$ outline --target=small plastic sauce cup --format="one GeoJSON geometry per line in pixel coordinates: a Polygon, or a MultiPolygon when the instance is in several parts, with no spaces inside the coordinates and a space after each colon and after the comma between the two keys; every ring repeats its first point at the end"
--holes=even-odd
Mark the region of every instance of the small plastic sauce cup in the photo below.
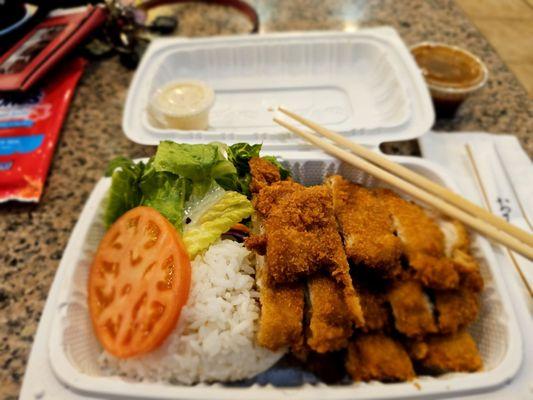
{"type": "Polygon", "coordinates": [[[488,71],[485,65],[478,57],[463,49],[453,46],[438,43],[424,42],[412,47],[411,51],[417,63],[423,74],[430,91],[438,117],[452,117],[465,99],[472,93],[484,86],[488,78],[488,71]]]}
{"type": "Polygon", "coordinates": [[[208,118],[209,112],[213,104],[215,96],[212,88],[203,82],[194,80],[185,80],[181,81],[173,81],[156,90],[149,101],[148,111],[151,123],[159,128],[167,129],[190,130],[207,130],[209,122],[208,118]]]}

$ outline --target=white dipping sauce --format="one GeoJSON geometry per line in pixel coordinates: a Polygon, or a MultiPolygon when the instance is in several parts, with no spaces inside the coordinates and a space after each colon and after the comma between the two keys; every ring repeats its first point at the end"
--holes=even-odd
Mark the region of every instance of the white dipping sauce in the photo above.
{"type": "Polygon", "coordinates": [[[190,80],[191,81],[177,81],[171,82],[156,91],[152,97],[148,109],[152,123],[160,128],[187,130],[205,130],[208,126],[208,113],[214,102],[214,93],[212,89],[203,82],[190,80]]]}

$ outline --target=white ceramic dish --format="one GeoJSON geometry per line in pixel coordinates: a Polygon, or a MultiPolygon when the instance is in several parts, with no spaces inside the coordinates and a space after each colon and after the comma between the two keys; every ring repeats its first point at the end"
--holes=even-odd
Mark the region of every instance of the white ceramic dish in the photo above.
{"type": "MultiPolygon", "coordinates": [[[[159,383],[136,383],[117,377],[102,376],[96,361],[100,348],[92,332],[86,305],[86,289],[87,270],[99,240],[103,234],[101,219],[101,203],[111,181],[106,177],[97,184],[84,209],[61,261],[60,270],[66,271],[60,290],[49,342],[49,357],[52,368],[57,378],[70,389],[91,397],[110,397],[166,399],[291,399],[296,397],[302,399],[357,399],[408,398],[421,397],[426,398],[463,396],[469,393],[492,390],[510,381],[519,369],[522,359],[522,340],[515,317],[491,248],[483,238],[475,237],[475,243],[486,285],[482,298],[481,317],[469,328],[479,347],[485,366],[482,372],[470,374],[455,373],[436,377],[420,377],[417,381],[418,387],[411,383],[384,384],[377,382],[346,385],[305,384],[292,387],[279,387],[255,384],[244,387],[227,386],[222,384],[184,386],[159,383]]],[[[338,172],[350,179],[372,186],[377,184],[373,178],[318,152],[287,152],[280,155],[291,168],[295,179],[306,184],[320,183],[324,176],[338,172]]],[[[454,190],[455,186],[449,176],[439,167],[425,160],[408,157],[392,157],[393,160],[454,190]]]]}
{"type": "Polygon", "coordinates": [[[142,144],[157,145],[160,140],[168,139],[183,142],[205,143],[216,140],[231,143],[242,141],[262,142],[268,146],[284,150],[301,146],[301,142],[271,121],[277,106],[282,105],[365,144],[418,137],[427,131],[435,119],[430,97],[422,76],[404,43],[392,28],[371,28],[352,33],[327,32],[288,33],[201,39],[165,39],[153,42],[145,54],[130,86],[123,116],[123,130],[132,141],[142,144]],[[217,100],[210,114],[210,129],[203,131],[185,131],[156,128],[147,117],[146,108],[151,94],[166,83],[176,79],[201,79],[214,88],[217,100]]]}

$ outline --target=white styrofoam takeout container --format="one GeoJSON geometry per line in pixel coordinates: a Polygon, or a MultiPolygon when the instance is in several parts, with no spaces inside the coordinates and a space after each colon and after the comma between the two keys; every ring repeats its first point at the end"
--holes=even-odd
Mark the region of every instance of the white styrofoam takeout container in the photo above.
{"type": "Polygon", "coordinates": [[[429,93],[421,73],[407,48],[393,28],[367,28],[354,33],[332,32],[300,32],[197,39],[158,39],[150,45],[135,74],[127,96],[122,125],[127,137],[138,144],[156,145],[162,140],[199,143],[221,141],[226,143],[243,142],[262,142],[266,147],[287,150],[302,148],[303,142],[272,122],[276,107],[281,105],[356,140],[362,144],[374,144],[388,141],[412,139],[428,131],[434,120],[434,113],[429,93]],[[203,131],[185,131],[157,128],[150,121],[147,111],[150,97],[158,88],[171,81],[179,79],[199,79],[205,81],[214,88],[216,95],[215,105],[210,113],[210,129],[203,131]]]}
{"type": "MultiPolygon", "coordinates": [[[[50,311],[55,314],[52,324],[49,345],[49,357],[52,369],[57,378],[71,390],[87,396],[108,398],[112,397],[158,399],[287,399],[297,398],[301,399],[426,398],[461,396],[471,393],[493,390],[510,381],[519,369],[522,359],[522,340],[514,313],[492,250],[486,240],[476,236],[474,243],[487,288],[482,292],[480,317],[469,329],[477,343],[484,362],[484,370],[476,373],[452,373],[437,377],[423,376],[417,379],[417,387],[413,382],[384,384],[379,382],[355,383],[348,385],[305,384],[293,387],[280,387],[255,384],[245,387],[228,386],[220,383],[189,386],[173,385],[155,382],[131,382],[117,376],[103,376],[96,362],[101,349],[92,331],[86,301],[87,271],[99,241],[104,232],[101,220],[102,202],[110,183],[110,178],[104,178],[95,187],[81,215],[61,261],[58,272],[64,273],[56,307],[50,311]]],[[[338,173],[354,181],[370,186],[380,185],[373,178],[319,152],[296,152],[277,153],[292,170],[295,179],[307,185],[321,183],[325,176],[338,173]]],[[[439,167],[426,160],[410,157],[392,157],[393,160],[453,190],[457,189],[450,177],[439,167]]]]}

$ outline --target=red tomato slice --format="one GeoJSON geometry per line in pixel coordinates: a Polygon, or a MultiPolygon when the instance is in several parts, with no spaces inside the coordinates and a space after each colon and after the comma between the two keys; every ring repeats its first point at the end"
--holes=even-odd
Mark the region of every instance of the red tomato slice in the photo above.
{"type": "Polygon", "coordinates": [[[113,224],[102,239],[90,270],[88,290],[89,308],[93,326],[99,341],[108,352],[120,358],[126,358],[149,352],[161,344],[174,328],[179,318],[181,310],[187,300],[190,288],[191,268],[186,249],[177,231],[160,213],[149,207],[141,206],[128,211],[113,224]]]}

